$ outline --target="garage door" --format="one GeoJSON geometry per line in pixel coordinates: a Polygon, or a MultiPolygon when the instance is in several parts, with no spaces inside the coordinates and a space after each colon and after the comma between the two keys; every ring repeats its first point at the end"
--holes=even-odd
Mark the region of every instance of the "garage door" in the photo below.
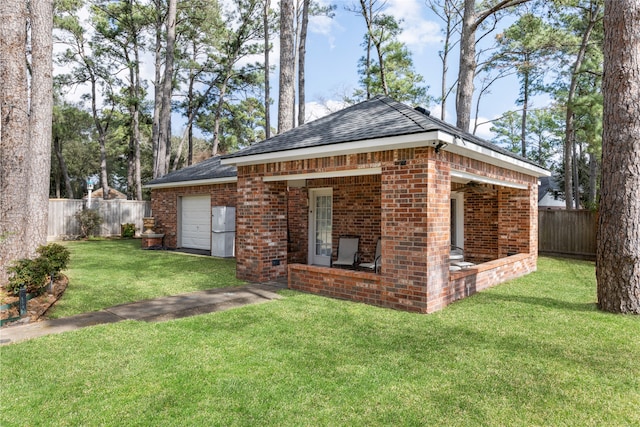
{"type": "Polygon", "coordinates": [[[210,250],[211,226],[211,205],[210,196],[189,196],[187,197],[182,197],[181,208],[181,247],[195,249],[210,250]]]}

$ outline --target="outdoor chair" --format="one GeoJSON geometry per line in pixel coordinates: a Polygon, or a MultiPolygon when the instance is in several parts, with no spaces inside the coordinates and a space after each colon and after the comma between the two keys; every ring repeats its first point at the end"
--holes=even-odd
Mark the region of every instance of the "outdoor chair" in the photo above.
{"type": "Polygon", "coordinates": [[[376,245],[376,248],[373,262],[367,263],[360,263],[359,266],[360,268],[368,270],[373,270],[374,272],[378,272],[378,270],[381,266],[381,239],[379,238],[376,245]]]}
{"type": "Polygon", "coordinates": [[[359,244],[359,237],[340,237],[339,242],[337,255],[337,259],[331,263],[331,267],[342,267],[355,268],[359,258],[358,250],[359,244]]]}
{"type": "Polygon", "coordinates": [[[464,260],[464,251],[462,248],[452,245],[451,244],[450,259],[450,271],[457,271],[461,269],[465,269],[470,267],[475,266],[475,264],[464,260]]]}

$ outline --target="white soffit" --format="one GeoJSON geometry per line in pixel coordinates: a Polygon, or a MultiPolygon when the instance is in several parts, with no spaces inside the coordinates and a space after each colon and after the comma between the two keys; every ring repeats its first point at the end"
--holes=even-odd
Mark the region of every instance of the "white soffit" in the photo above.
{"type": "Polygon", "coordinates": [[[492,178],[482,176],[466,172],[455,170],[451,170],[451,179],[453,182],[464,183],[471,181],[486,184],[495,185],[519,189],[528,189],[528,186],[526,184],[516,183],[508,181],[492,178]]]}
{"type": "Polygon", "coordinates": [[[218,184],[233,183],[237,182],[237,177],[226,177],[224,178],[220,178],[186,181],[170,182],[164,183],[143,185],[143,188],[155,189],[187,187],[203,185],[213,185],[218,184]]]}
{"type": "Polygon", "coordinates": [[[376,175],[381,175],[381,167],[375,167],[373,168],[368,168],[344,170],[324,172],[310,173],[295,174],[275,176],[267,176],[263,178],[263,182],[289,181],[293,181],[315,179],[324,178],[347,177],[359,176],[376,175]]]}

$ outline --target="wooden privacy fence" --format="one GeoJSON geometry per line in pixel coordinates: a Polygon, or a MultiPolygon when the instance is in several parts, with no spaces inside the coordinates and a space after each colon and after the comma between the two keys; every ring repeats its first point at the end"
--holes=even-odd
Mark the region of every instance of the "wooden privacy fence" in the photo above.
{"type": "MultiPolygon", "coordinates": [[[[104,237],[117,236],[121,235],[121,224],[132,223],[136,225],[136,234],[141,234],[143,225],[143,218],[151,215],[150,201],[136,201],[116,199],[114,200],[92,199],[90,208],[97,210],[103,219],[99,235],[104,237]]],[[[75,214],[83,209],[88,202],[84,200],[57,199],[49,199],[48,240],[58,240],[80,236],[80,227],[75,214]]]]}
{"type": "Polygon", "coordinates": [[[597,212],[585,210],[539,210],[539,225],[538,229],[539,237],[538,241],[540,253],[566,255],[594,259],[596,252],[597,212]]]}

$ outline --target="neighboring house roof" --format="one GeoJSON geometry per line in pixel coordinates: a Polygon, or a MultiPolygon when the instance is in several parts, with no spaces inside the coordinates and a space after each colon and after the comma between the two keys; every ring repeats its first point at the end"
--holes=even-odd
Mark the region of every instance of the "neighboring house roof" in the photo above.
{"type": "Polygon", "coordinates": [[[444,132],[452,137],[467,141],[496,153],[530,165],[542,170],[535,162],[517,155],[510,151],[461,130],[452,125],[431,116],[424,110],[420,111],[385,96],[378,96],[354,105],[303,125],[237,152],[223,157],[222,164],[233,164],[234,160],[252,156],[264,157],[269,154],[287,151],[324,147],[330,152],[333,145],[359,141],[375,140],[384,138],[423,134],[427,132],[444,132]]]}
{"type": "Polygon", "coordinates": [[[221,165],[219,156],[208,159],[198,163],[170,173],[162,177],[153,180],[147,183],[144,187],[151,188],[155,188],[187,186],[202,185],[229,182],[235,182],[237,179],[237,168],[232,165],[221,165]]]}
{"type": "Polygon", "coordinates": [[[550,176],[548,177],[542,177],[539,179],[538,196],[538,206],[541,208],[566,208],[566,203],[563,197],[559,196],[560,188],[554,177],[550,176]]]}
{"type": "MultiPolygon", "coordinates": [[[[127,200],[127,196],[121,192],[113,188],[110,188],[108,194],[108,200],[121,199],[127,200]]],[[[95,198],[103,198],[103,189],[101,188],[96,189],[98,190],[92,191],[92,197],[95,198]]],[[[89,195],[85,195],[82,199],[87,199],[89,195]]]]}

